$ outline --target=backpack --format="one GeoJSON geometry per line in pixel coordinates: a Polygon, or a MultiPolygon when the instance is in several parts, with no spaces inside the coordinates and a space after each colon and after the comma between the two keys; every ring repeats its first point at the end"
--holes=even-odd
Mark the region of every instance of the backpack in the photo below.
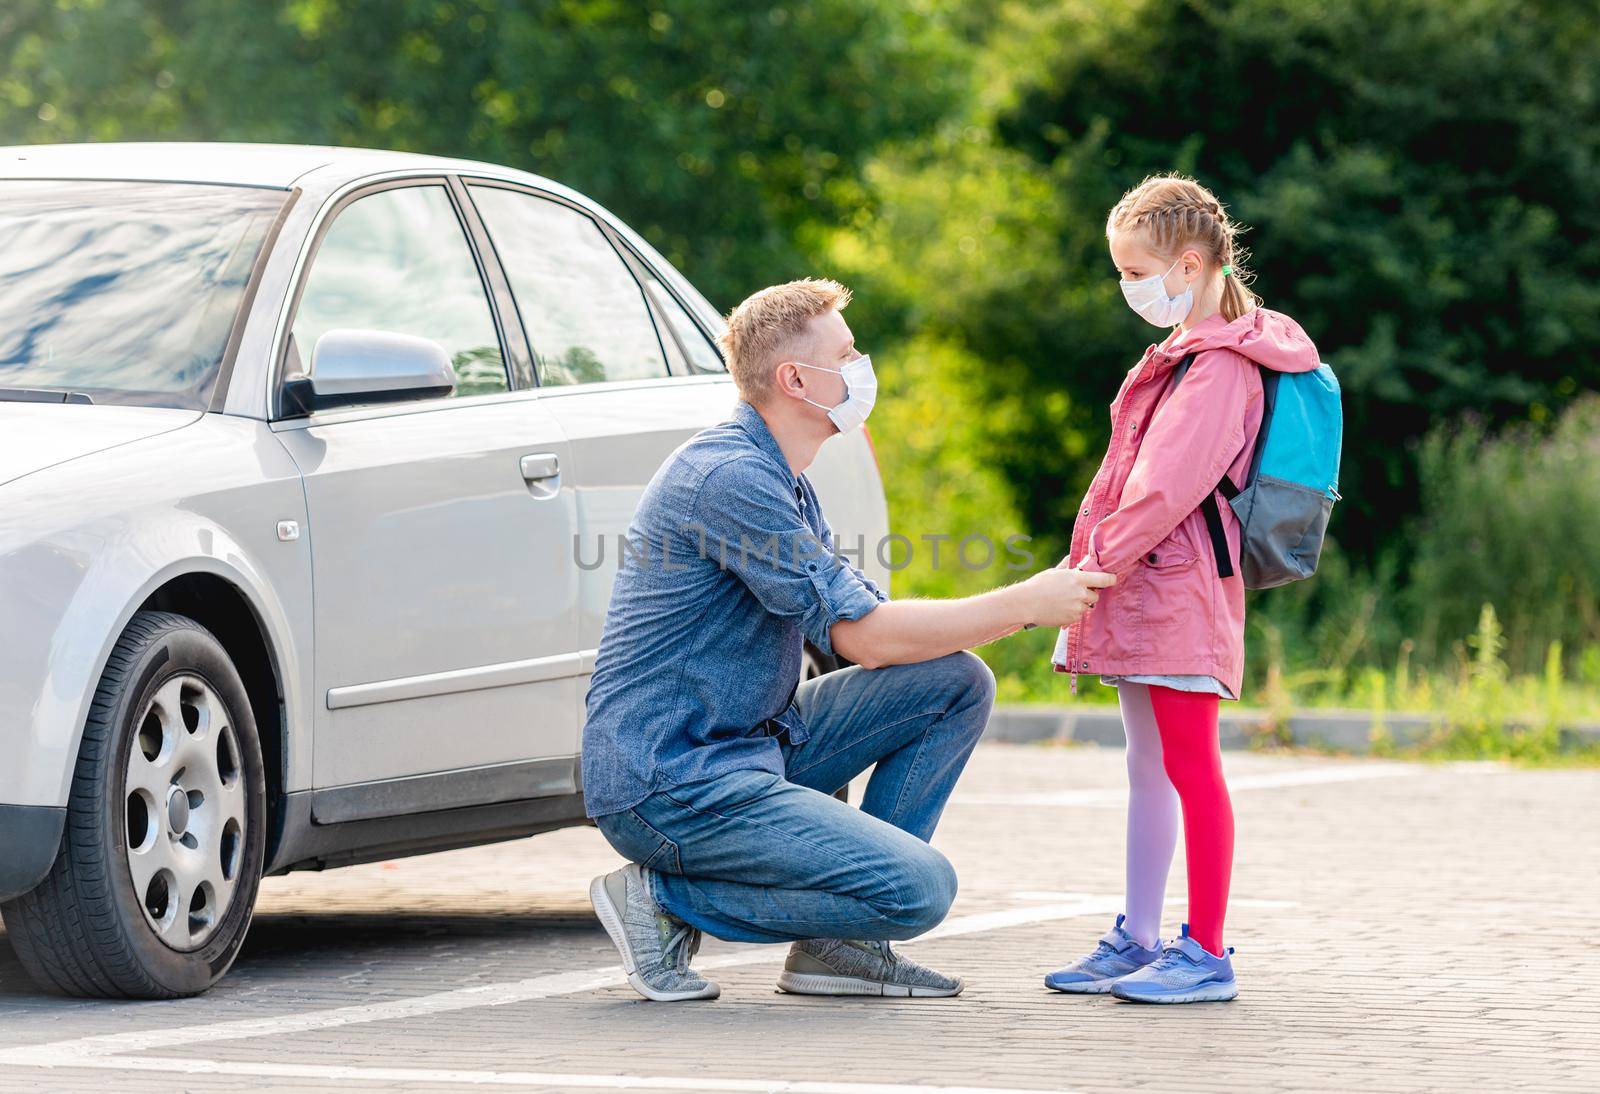
{"type": "MultiPolygon", "coordinates": [[[[1284,373],[1258,365],[1263,385],[1263,416],[1244,485],[1238,486],[1225,476],[1201,504],[1221,578],[1233,577],[1233,567],[1216,499],[1220,491],[1241,525],[1240,565],[1246,589],[1272,588],[1312,576],[1318,564],[1333,503],[1341,498],[1337,485],[1342,439],[1342,413],[1339,384],[1328,364],[1305,373],[1284,373]]],[[[1190,353],[1175,368],[1173,387],[1182,381],[1195,356],[1190,353]]]]}

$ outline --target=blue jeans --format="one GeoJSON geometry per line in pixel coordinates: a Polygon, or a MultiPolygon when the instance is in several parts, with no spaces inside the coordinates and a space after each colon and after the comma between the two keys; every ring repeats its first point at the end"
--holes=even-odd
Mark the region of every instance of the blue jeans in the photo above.
{"type": "Polygon", "coordinates": [[[785,775],[745,770],[659,791],[631,809],[596,817],[596,824],[618,852],[646,867],[656,901],[668,912],[715,937],[742,942],[772,943],[811,938],[898,940],[915,937],[942,922],[956,893],[956,874],[946,858],[926,843],[989,717],[994,695],[994,676],[977,656],[961,651],[935,660],[868,671],[855,666],[802,683],[794,700],[811,733],[803,746],[784,744],[785,775]],[[831,796],[875,764],[859,810],[831,796]]]}

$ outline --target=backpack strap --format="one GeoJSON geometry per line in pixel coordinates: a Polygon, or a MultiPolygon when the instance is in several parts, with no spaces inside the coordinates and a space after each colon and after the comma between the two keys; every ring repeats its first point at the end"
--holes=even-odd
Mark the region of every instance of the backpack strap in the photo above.
{"type": "MultiPolygon", "coordinates": [[[[1218,490],[1230,502],[1240,491],[1225,474],[1219,483],[1204,498],[1200,506],[1212,544],[1219,578],[1230,578],[1234,573],[1230,551],[1216,498],[1218,490]]],[[[1185,356],[1175,368],[1172,386],[1176,387],[1188,370],[1195,357],[1192,353],[1185,356]]],[[[1262,438],[1258,438],[1257,445],[1252,457],[1251,472],[1252,477],[1260,461],[1262,438]]]]}

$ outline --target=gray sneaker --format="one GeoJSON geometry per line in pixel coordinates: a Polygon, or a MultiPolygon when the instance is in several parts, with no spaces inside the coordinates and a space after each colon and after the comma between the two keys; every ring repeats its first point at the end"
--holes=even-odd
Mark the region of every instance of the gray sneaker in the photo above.
{"type": "Polygon", "coordinates": [[[689,963],[701,944],[702,933],[659,907],[651,896],[642,867],[632,862],[620,870],[594,878],[590,886],[590,898],[597,915],[620,954],[630,984],[649,1000],[672,1001],[718,998],[721,988],[690,970],[689,963]]]}
{"type": "Polygon", "coordinates": [[[778,987],[785,992],[814,995],[868,995],[902,997],[951,997],[959,994],[964,988],[963,980],[933,971],[895,953],[888,942],[869,942],[838,940],[808,940],[794,943],[778,980],[778,987]]]}

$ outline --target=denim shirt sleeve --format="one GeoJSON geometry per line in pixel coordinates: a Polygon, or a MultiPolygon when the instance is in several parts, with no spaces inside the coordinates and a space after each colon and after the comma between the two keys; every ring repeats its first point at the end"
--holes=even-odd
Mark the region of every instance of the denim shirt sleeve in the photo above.
{"type": "MultiPolygon", "coordinates": [[[[888,601],[889,597],[857,566],[840,556],[841,562],[852,572],[859,583],[880,603],[888,601]]],[[[817,510],[822,532],[821,540],[833,548],[836,544],[836,539],[832,529],[825,517],[821,515],[820,505],[817,510]]],[[[809,493],[809,484],[806,485],[809,493]]]]}
{"type": "Polygon", "coordinates": [[[689,534],[703,536],[703,550],[723,568],[737,575],[768,612],[791,620],[817,649],[832,654],[830,628],[838,621],[859,619],[879,605],[881,595],[865,577],[837,555],[802,515],[797,489],[762,458],[732,460],[712,470],[702,483],[690,514],[689,534]]]}

